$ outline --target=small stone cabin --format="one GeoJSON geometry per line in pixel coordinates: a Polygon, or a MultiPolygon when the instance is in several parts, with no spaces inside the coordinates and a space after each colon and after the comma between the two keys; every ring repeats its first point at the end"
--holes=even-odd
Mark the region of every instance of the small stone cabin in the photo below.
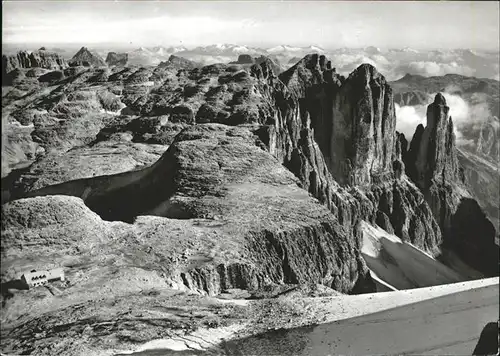
{"type": "Polygon", "coordinates": [[[65,279],[64,272],[63,268],[56,268],[54,269],[38,271],[34,270],[24,273],[21,277],[22,282],[31,287],[35,287],[43,285],[55,280],[59,280],[64,281],[65,279]]]}

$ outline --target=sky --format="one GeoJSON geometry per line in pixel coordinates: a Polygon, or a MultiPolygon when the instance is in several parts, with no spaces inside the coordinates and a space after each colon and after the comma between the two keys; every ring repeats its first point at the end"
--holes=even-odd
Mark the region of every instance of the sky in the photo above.
{"type": "Polygon", "coordinates": [[[68,44],[96,46],[109,44],[134,47],[162,45],[167,46],[201,46],[218,43],[226,43],[265,47],[283,44],[300,46],[317,45],[327,49],[346,47],[355,48],[370,46],[385,48],[446,49],[463,48],[499,50],[499,3],[495,1],[476,2],[460,1],[399,2],[331,1],[325,2],[303,1],[142,1],[60,1],[2,1],[2,40],[4,44],[43,45],[47,46],[68,44]]]}

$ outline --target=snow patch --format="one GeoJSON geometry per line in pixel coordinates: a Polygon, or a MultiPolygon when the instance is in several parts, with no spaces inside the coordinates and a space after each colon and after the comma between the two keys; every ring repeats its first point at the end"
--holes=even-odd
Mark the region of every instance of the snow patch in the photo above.
{"type": "Polygon", "coordinates": [[[362,254],[368,266],[381,281],[395,289],[408,289],[438,285],[463,281],[468,279],[433,258],[431,254],[409,243],[402,242],[400,238],[366,222],[362,222],[363,239],[362,254]]]}

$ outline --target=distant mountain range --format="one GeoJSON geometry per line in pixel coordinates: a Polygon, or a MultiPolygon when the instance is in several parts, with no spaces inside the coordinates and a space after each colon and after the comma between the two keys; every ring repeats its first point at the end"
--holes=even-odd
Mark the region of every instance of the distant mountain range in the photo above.
{"type": "MultiPolygon", "coordinates": [[[[263,50],[263,55],[246,46],[215,45],[193,49],[158,47],[120,51],[109,47],[104,53],[83,46],[70,60],[45,48],[3,57],[2,110],[2,210],[1,219],[2,351],[11,354],[50,354],[63,356],[110,355],[132,349],[134,354],[155,354],[142,346],[169,335],[188,346],[212,353],[267,354],[271,349],[261,343],[277,344],[282,354],[312,353],[306,338],[296,330],[316,330],[332,324],[331,316],[345,315],[343,304],[332,305],[332,297],[386,291],[393,305],[399,290],[498,276],[499,230],[499,81],[460,75],[421,75],[446,70],[495,71],[493,57],[471,51],[414,52],[408,49],[390,52],[374,47],[338,50],[327,56],[313,52],[321,48],[281,46],[263,50]],[[60,265],[68,279],[36,288],[19,283],[22,271],[44,271],[60,265]],[[370,62],[380,63],[383,70],[394,75],[410,73],[390,82],[370,62]],[[405,121],[411,126],[404,137],[398,127],[405,121]],[[281,337],[287,328],[297,343],[281,337]],[[363,63],[346,76],[342,72],[359,62],[363,63]],[[166,57],[159,65],[142,65],[166,57]],[[291,67],[281,72],[281,62],[291,67]]],[[[478,337],[481,325],[499,305],[491,303],[481,312],[478,308],[499,293],[493,288],[472,303],[466,294],[458,308],[456,293],[444,304],[471,312],[459,316],[465,326],[460,336],[440,322],[435,328],[460,339],[478,337]]],[[[417,313],[422,329],[429,328],[428,307],[423,306],[417,313]]],[[[335,329],[313,353],[328,354],[327,342],[339,336],[335,329]]],[[[383,355],[394,350],[394,345],[379,337],[383,355]]],[[[380,296],[368,295],[365,305],[378,304],[380,296]]],[[[410,348],[424,350],[423,337],[410,348]]],[[[390,335],[397,325],[377,335],[390,335]]],[[[358,317],[344,322],[360,324],[358,317]]],[[[414,297],[420,290],[403,292],[414,297]]],[[[408,327],[408,318],[398,325],[408,327]]]]}
{"type": "MultiPolygon", "coordinates": [[[[284,65],[285,69],[291,67],[301,58],[308,54],[316,53],[325,55],[331,59],[332,65],[338,73],[346,75],[363,63],[367,63],[377,67],[387,79],[394,81],[408,74],[428,77],[455,74],[500,80],[500,56],[498,51],[492,51],[468,49],[417,49],[409,47],[397,48],[382,48],[374,46],[355,48],[344,48],[330,49],[315,45],[306,46],[280,45],[267,48],[254,46],[235,44],[212,44],[212,45],[192,47],[181,46],[161,46],[120,49],[111,47],[107,48],[93,49],[101,58],[106,58],[109,52],[128,56],[127,65],[138,66],[157,65],[168,60],[171,54],[205,65],[219,63],[228,63],[236,60],[240,54],[249,55],[253,57],[268,56],[284,65]]],[[[58,46],[58,48],[47,47],[48,51],[54,52],[63,57],[66,61],[70,61],[77,50],[58,46]]],[[[10,46],[4,47],[4,54],[15,54],[24,47],[14,49],[10,46]]]]}

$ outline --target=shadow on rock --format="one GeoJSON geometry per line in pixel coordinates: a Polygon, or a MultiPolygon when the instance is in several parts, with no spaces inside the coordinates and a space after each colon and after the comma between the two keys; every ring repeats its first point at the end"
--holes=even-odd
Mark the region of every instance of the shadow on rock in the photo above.
{"type": "Polygon", "coordinates": [[[473,355],[497,355],[499,350],[499,326],[498,322],[491,322],[486,325],[482,331],[478,342],[473,352],[473,355]]]}
{"type": "Polygon", "coordinates": [[[6,301],[14,296],[14,294],[10,291],[11,289],[22,290],[29,290],[28,286],[18,279],[14,280],[13,280],[6,282],[0,284],[0,289],[3,299],[2,303],[4,307],[6,301]]]}
{"type": "Polygon", "coordinates": [[[453,247],[460,257],[469,265],[489,277],[498,276],[499,272],[498,267],[499,246],[495,244],[495,228],[478,204],[476,200],[466,198],[461,201],[459,206],[451,221],[451,235],[453,239],[453,247]]]}
{"type": "Polygon", "coordinates": [[[138,356],[176,356],[187,355],[191,356],[204,354],[204,352],[200,350],[190,349],[186,350],[182,350],[176,351],[178,350],[164,349],[150,349],[152,350],[147,350],[136,352],[129,354],[130,353],[122,354],[116,354],[113,356],[123,356],[127,355],[138,356]]]}

